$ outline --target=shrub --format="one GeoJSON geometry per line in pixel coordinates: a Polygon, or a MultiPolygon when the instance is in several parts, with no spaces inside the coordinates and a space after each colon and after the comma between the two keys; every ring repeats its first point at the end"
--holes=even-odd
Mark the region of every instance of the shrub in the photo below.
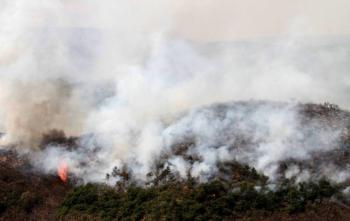
{"type": "Polygon", "coordinates": [[[225,182],[217,180],[207,183],[194,185],[189,188],[186,181],[179,183],[147,187],[139,187],[132,185],[126,188],[125,191],[118,191],[113,188],[101,185],[88,184],[84,186],[77,187],[67,195],[60,207],[59,213],[63,216],[78,212],[84,214],[97,215],[104,220],[222,220],[250,210],[272,211],[281,210],[286,210],[291,213],[295,213],[304,211],[308,203],[318,202],[322,199],[328,198],[339,192],[337,187],[325,180],[321,180],[317,183],[315,182],[301,183],[297,185],[292,185],[287,182],[277,188],[275,191],[269,190],[265,187],[257,189],[253,183],[247,182],[242,182],[235,190],[225,182]]]}

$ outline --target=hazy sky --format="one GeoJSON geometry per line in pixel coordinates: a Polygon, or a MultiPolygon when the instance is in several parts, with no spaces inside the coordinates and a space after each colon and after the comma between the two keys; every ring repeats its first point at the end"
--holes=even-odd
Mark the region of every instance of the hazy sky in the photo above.
{"type": "Polygon", "coordinates": [[[218,0],[206,0],[204,1],[195,1],[192,8],[196,9],[194,13],[184,10],[180,12],[185,15],[186,21],[180,22],[181,26],[179,29],[182,33],[199,38],[203,36],[210,39],[229,39],[234,38],[278,35],[282,33],[285,33],[294,28],[300,29],[306,34],[314,34],[318,35],[329,34],[350,34],[350,1],[346,0],[218,0]],[[192,19],[186,19],[192,17],[192,19]]]}
{"type": "Polygon", "coordinates": [[[74,24],[80,26],[103,26],[109,23],[114,24],[117,19],[128,21],[133,20],[135,25],[142,29],[146,27],[154,27],[159,25],[168,26],[166,29],[170,29],[174,33],[183,37],[198,40],[208,40],[213,41],[281,35],[296,30],[308,35],[346,35],[350,34],[350,0],[190,0],[170,0],[166,1],[154,0],[145,1],[135,0],[119,0],[115,1],[107,0],[97,2],[89,0],[63,0],[66,14],[70,14],[74,24]],[[96,15],[94,19],[90,15],[96,15]]]}

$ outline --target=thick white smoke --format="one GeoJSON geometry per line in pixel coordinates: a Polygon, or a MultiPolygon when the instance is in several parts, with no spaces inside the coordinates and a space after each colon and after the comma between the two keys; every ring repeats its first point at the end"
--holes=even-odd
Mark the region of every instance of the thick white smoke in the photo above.
{"type": "MultiPolygon", "coordinates": [[[[228,42],[196,42],[183,36],[175,29],[187,25],[178,17],[187,4],[156,0],[149,2],[127,1],[107,1],[103,4],[98,1],[45,1],[3,0],[0,19],[0,125],[6,134],[0,141],[4,144],[16,144],[21,151],[37,150],[32,154],[36,165],[48,172],[54,171],[62,158],[66,161],[71,172],[87,181],[101,181],[114,166],[129,165],[136,176],[143,180],[157,158],[171,150],[172,146],[188,136],[195,141],[195,148],[188,151],[201,157],[202,161],[194,164],[191,173],[204,180],[216,170],[215,163],[233,159],[247,163],[274,177],[279,161],[290,158],[307,160],[313,152],[329,150],[339,137],[340,131],[315,127],[316,135],[308,140],[299,125],[299,117],[294,106],[258,105],[252,113],[243,107],[229,110],[224,117],[215,117],[215,109],[199,109],[204,105],[241,100],[258,99],[280,101],[322,102],[328,101],[349,109],[350,70],[349,61],[350,40],[346,38],[306,37],[296,28],[297,35],[278,38],[228,42]],[[39,146],[42,135],[52,129],[60,129],[71,135],[89,134],[82,139],[81,147],[75,150],[68,150],[52,146],[40,151],[39,146]],[[231,147],[237,145],[235,138],[239,135],[251,137],[254,149],[241,151],[231,147]],[[298,139],[302,139],[307,145],[299,145],[298,139]],[[298,144],[301,149],[290,151],[298,144]],[[241,122],[236,118],[247,118],[241,122]]],[[[190,166],[182,157],[175,155],[168,160],[173,169],[185,176],[190,166]]],[[[296,167],[285,176],[305,173],[296,167]]]]}

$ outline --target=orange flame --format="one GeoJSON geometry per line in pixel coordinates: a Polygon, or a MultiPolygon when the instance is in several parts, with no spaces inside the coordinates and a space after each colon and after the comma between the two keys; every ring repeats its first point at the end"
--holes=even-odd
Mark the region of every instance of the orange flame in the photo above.
{"type": "Polygon", "coordinates": [[[63,159],[59,164],[57,170],[58,175],[60,179],[64,182],[67,182],[68,167],[65,161],[63,159]]]}

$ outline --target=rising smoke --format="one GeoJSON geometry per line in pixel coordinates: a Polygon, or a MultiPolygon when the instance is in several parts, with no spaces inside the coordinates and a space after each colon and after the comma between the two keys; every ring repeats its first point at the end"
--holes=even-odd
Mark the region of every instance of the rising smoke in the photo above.
{"type": "MultiPolygon", "coordinates": [[[[287,159],[308,160],[314,152],[327,151],[334,148],[344,128],[340,126],[336,129],[312,125],[302,126],[296,102],[330,102],[339,104],[342,108],[350,108],[347,96],[350,92],[349,57],[350,41],[346,38],[307,37],[297,28],[293,28],[290,35],[282,37],[229,42],[200,42],[181,36],[175,29],[184,26],[184,19],[178,19],[179,11],[189,9],[179,3],[156,0],[151,3],[131,1],[108,1],[104,4],[94,1],[47,1],[3,0],[0,18],[0,126],[6,134],[1,140],[3,145],[12,145],[22,152],[29,152],[36,167],[46,172],[53,172],[64,158],[71,173],[88,181],[102,181],[114,166],[128,165],[138,179],[143,180],[157,159],[166,155],[171,168],[184,178],[189,169],[192,175],[206,181],[217,170],[216,163],[233,160],[250,164],[271,177],[275,177],[278,163],[287,159]],[[53,129],[63,130],[69,135],[83,135],[78,149],[68,150],[57,146],[39,147],[42,135],[53,129]],[[193,143],[186,153],[197,155],[201,160],[191,165],[181,156],[171,154],[174,144],[189,141],[193,143]],[[248,106],[227,104],[224,108],[215,104],[250,99],[289,102],[283,105],[264,104],[248,106]],[[242,150],[235,147],[243,142],[248,147],[242,150]]],[[[300,180],[312,176],[295,165],[286,173],[286,177],[300,174],[300,180]]],[[[334,170],[322,170],[321,175],[334,175],[334,170]]],[[[345,174],[333,179],[345,179],[349,174],[345,174]]]]}

